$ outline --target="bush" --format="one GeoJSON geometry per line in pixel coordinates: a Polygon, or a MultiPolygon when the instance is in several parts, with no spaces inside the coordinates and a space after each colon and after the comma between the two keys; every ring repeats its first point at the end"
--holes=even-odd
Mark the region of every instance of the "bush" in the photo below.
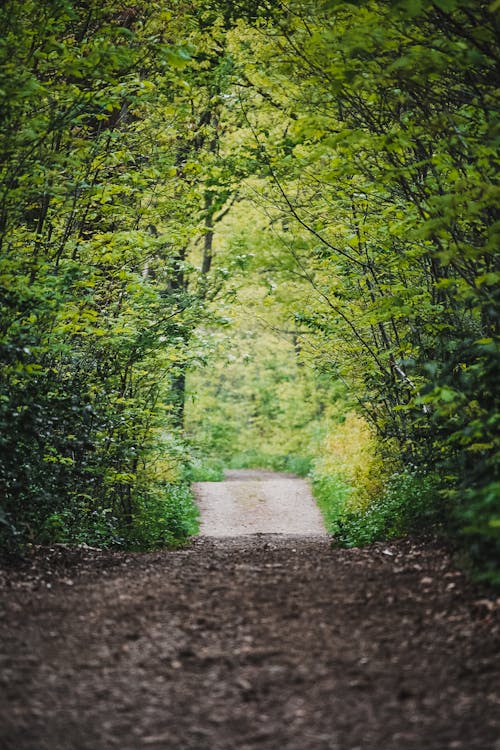
{"type": "Polygon", "coordinates": [[[339,477],[323,475],[318,475],[313,471],[311,475],[313,493],[324,519],[325,525],[329,532],[334,534],[339,518],[345,516],[346,510],[349,505],[349,499],[355,491],[353,487],[349,485],[339,477]]]}
{"type": "Polygon", "coordinates": [[[97,506],[90,498],[81,498],[69,507],[54,513],[46,518],[43,527],[37,536],[36,541],[43,544],[60,543],[79,545],[86,544],[104,549],[111,548],[121,548],[137,550],[147,550],[168,546],[176,546],[198,531],[198,512],[189,488],[186,484],[169,484],[165,482],[149,489],[148,493],[134,500],[135,511],[127,524],[121,517],[110,509],[97,506]]]}
{"type": "Polygon", "coordinates": [[[36,537],[36,541],[43,544],[61,543],[73,545],[86,544],[104,549],[120,547],[124,545],[125,539],[119,518],[113,513],[111,509],[98,507],[90,501],[81,500],[48,516],[36,537]]]}
{"type": "Polygon", "coordinates": [[[189,536],[198,533],[198,511],[191,492],[187,484],[173,485],[165,484],[155,493],[137,503],[138,509],[134,515],[130,526],[126,531],[125,537],[127,549],[146,550],[169,546],[177,546],[185,542],[189,536]]]}
{"type": "Polygon", "coordinates": [[[475,569],[475,578],[482,581],[486,581],[496,586],[500,586],[500,570],[499,566],[500,554],[500,482],[494,481],[479,489],[463,491],[460,497],[455,502],[454,520],[458,528],[458,533],[468,553],[471,562],[475,569]]]}
{"type": "Polygon", "coordinates": [[[330,426],[319,450],[319,457],[314,461],[311,476],[324,509],[328,509],[331,501],[327,497],[339,498],[339,491],[350,509],[355,513],[370,504],[372,498],[381,492],[384,469],[378,451],[376,436],[365,420],[351,411],[346,416],[343,422],[335,423],[330,426]]]}
{"type": "Polygon", "coordinates": [[[273,471],[289,473],[304,477],[310,473],[312,462],[312,457],[292,454],[268,454],[254,450],[250,450],[245,452],[234,455],[229,463],[230,468],[236,468],[261,469],[273,471]]]}
{"type": "Polygon", "coordinates": [[[207,457],[196,457],[191,459],[186,472],[186,478],[188,482],[221,481],[224,479],[224,463],[219,459],[207,457]]]}
{"type": "Polygon", "coordinates": [[[366,508],[355,511],[349,511],[348,502],[338,509],[338,515],[331,514],[329,529],[334,536],[338,546],[348,547],[359,546],[379,540],[389,539],[409,533],[419,534],[436,530],[443,522],[448,514],[442,497],[439,480],[434,474],[424,475],[412,467],[393,474],[388,480],[381,495],[370,503],[366,508]]]}

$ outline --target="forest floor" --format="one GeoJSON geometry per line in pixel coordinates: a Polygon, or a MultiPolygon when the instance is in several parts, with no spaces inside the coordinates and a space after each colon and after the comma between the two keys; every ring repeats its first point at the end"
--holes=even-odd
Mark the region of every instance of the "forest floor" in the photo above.
{"type": "Polygon", "coordinates": [[[469,583],[439,543],[404,540],[361,549],[335,550],[326,534],[256,534],[197,537],[185,549],[142,554],[104,552],[90,549],[36,548],[21,564],[0,566],[0,749],[5,750],[140,750],[402,750],[500,750],[499,644],[500,632],[499,603],[492,594],[469,583]]]}

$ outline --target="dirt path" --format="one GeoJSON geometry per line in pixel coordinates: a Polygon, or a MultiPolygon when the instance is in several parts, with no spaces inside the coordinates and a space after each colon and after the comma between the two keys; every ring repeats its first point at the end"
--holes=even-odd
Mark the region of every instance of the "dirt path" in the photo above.
{"type": "Polygon", "coordinates": [[[0,749],[11,750],[260,750],[500,750],[499,631],[498,602],[468,584],[441,548],[406,541],[359,550],[333,550],[327,536],[257,535],[198,538],[185,550],[147,554],[107,553],[89,550],[39,549],[19,569],[0,568],[0,749]]]}
{"type": "Polygon", "coordinates": [[[298,535],[321,535],[326,533],[319,510],[315,504],[306,481],[289,475],[255,470],[227,470],[225,482],[203,482],[193,485],[201,513],[201,534],[205,536],[225,537],[246,535],[256,533],[276,533],[298,535]]]}

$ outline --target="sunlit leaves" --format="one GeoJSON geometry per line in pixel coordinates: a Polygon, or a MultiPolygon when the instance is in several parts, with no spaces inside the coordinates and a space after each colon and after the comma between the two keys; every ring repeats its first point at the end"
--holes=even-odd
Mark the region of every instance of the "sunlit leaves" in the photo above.
{"type": "MultiPolygon", "coordinates": [[[[6,103],[1,127],[1,243],[2,321],[0,347],[2,362],[0,418],[4,448],[0,471],[4,508],[20,536],[47,534],[91,533],[91,517],[108,513],[109,529],[98,533],[106,545],[123,537],[138,505],[144,507],[151,493],[160,492],[148,463],[154,443],[160,440],[159,424],[171,376],[184,356],[186,333],[199,311],[192,297],[172,286],[179,249],[193,230],[187,221],[170,232],[168,218],[176,188],[164,188],[176,174],[174,153],[161,154],[150,142],[151,123],[166,118],[158,94],[160,76],[171,80],[191,59],[187,47],[161,40],[168,33],[140,2],[123,11],[113,3],[91,2],[86,10],[54,0],[40,5],[28,1],[4,5],[2,18],[6,32],[0,49],[5,77],[1,87],[6,103]],[[58,520],[49,532],[45,518],[58,520]]],[[[157,481],[177,481],[180,475],[173,467],[157,481]]]]}
{"type": "Polygon", "coordinates": [[[270,36],[246,37],[240,49],[250,46],[265,70],[244,69],[256,92],[251,119],[263,164],[269,169],[274,187],[261,190],[271,204],[270,215],[286,217],[287,231],[309,237],[309,251],[295,256],[291,239],[285,240],[302,276],[313,289],[304,307],[296,300],[297,313],[317,339],[316,366],[331,367],[332,376],[342,371],[386,441],[396,438],[402,458],[444,470],[452,487],[469,487],[471,495],[494,476],[497,469],[492,424],[487,416],[496,409],[491,376],[497,364],[498,298],[493,286],[496,278],[498,140],[494,111],[499,106],[495,71],[498,53],[492,7],[465,0],[396,0],[390,4],[374,2],[313,4],[297,1],[270,36]]]}

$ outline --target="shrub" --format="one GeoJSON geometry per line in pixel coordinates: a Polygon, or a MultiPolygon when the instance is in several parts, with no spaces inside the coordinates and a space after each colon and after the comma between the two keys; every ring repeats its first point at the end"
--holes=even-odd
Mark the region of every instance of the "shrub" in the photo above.
{"type": "Polygon", "coordinates": [[[186,471],[186,478],[189,482],[218,481],[222,481],[224,477],[224,463],[219,459],[211,457],[195,457],[191,459],[186,471]]]}
{"type": "Polygon", "coordinates": [[[190,535],[197,533],[198,529],[198,511],[191,492],[187,484],[171,485],[165,484],[161,487],[157,488],[156,492],[138,502],[138,508],[125,535],[127,548],[137,550],[145,550],[168,546],[176,546],[185,542],[190,535]]]}
{"type": "Polygon", "coordinates": [[[324,519],[327,530],[333,534],[339,519],[345,515],[349,502],[349,498],[356,491],[353,487],[349,485],[339,477],[323,475],[318,475],[313,471],[311,476],[313,493],[324,519]]]}
{"type": "Polygon", "coordinates": [[[349,512],[348,503],[339,509],[338,517],[332,516],[330,528],[338,545],[348,547],[365,545],[374,541],[393,538],[409,533],[423,533],[438,528],[448,514],[442,496],[439,479],[433,474],[424,475],[413,467],[407,467],[401,471],[393,474],[388,480],[381,495],[364,508],[349,512]]]}
{"type": "Polygon", "coordinates": [[[480,580],[488,582],[496,586],[500,586],[500,570],[499,566],[500,554],[500,482],[494,481],[479,489],[463,491],[459,498],[455,500],[454,519],[461,539],[468,553],[471,562],[475,569],[475,577],[480,580]]]}
{"type": "Polygon", "coordinates": [[[351,510],[356,511],[368,505],[371,498],[380,492],[382,484],[383,468],[379,454],[375,435],[363,418],[351,411],[346,416],[344,421],[331,426],[320,448],[320,457],[313,462],[312,476],[316,489],[323,499],[322,503],[327,504],[328,493],[333,492],[333,497],[337,497],[338,487],[351,488],[342,490],[342,495],[351,510]]]}
{"type": "Polygon", "coordinates": [[[289,473],[304,477],[310,473],[313,459],[309,456],[292,454],[280,454],[266,453],[255,450],[250,450],[234,455],[229,463],[230,468],[261,469],[289,473]]]}

